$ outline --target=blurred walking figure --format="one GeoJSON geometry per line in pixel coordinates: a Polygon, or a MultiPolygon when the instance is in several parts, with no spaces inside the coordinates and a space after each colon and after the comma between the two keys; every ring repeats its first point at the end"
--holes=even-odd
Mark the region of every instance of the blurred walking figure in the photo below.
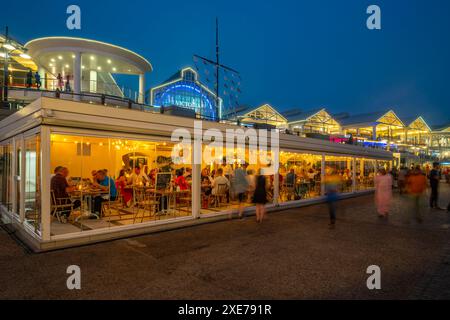
{"type": "Polygon", "coordinates": [[[255,188],[253,200],[256,205],[256,216],[257,222],[261,223],[263,221],[265,214],[265,206],[267,202],[266,178],[262,173],[262,170],[260,168],[259,174],[256,179],[256,188],[255,188]]]}
{"type": "Polygon", "coordinates": [[[387,217],[389,213],[390,208],[392,199],[392,176],[386,172],[386,171],[383,167],[379,172],[375,179],[375,199],[377,210],[379,217],[387,217]]]}
{"type": "Polygon", "coordinates": [[[428,178],[429,176],[430,185],[431,189],[430,202],[430,208],[439,208],[438,203],[439,190],[440,174],[439,167],[439,163],[433,163],[433,168],[430,172],[428,178]]]}
{"type": "Polygon", "coordinates": [[[249,188],[249,184],[246,175],[247,175],[246,170],[247,166],[248,165],[244,164],[243,167],[237,167],[234,172],[234,190],[238,198],[239,204],[238,212],[239,214],[239,218],[241,219],[243,218],[243,214],[244,208],[243,203],[246,193],[247,192],[249,188]]]}
{"type": "Polygon", "coordinates": [[[426,189],[426,176],[422,172],[419,165],[410,174],[407,181],[408,191],[411,196],[413,200],[414,210],[415,217],[417,222],[422,223],[423,219],[421,214],[420,207],[421,198],[423,194],[426,189]]]}
{"type": "Polygon", "coordinates": [[[402,194],[405,192],[406,180],[408,172],[407,168],[402,166],[398,174],[398,183],[399,193],[402,194]]]}
{"type": "Polygon", "coordinates": [[[330,227],[334,227],[336,222],[336,202],[339,198],[338,193],[339,187],[342,182],[340,177],[335,170],[330,171],[325,177],[325,187],[326,197],[329,209],[330,223],[330,227]]]}

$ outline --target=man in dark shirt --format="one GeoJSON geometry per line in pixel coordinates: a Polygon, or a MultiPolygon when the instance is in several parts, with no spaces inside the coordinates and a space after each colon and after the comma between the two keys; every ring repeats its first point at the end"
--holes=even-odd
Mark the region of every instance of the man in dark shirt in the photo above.
{"type": "Polygon", "coordinates": [[[439,163],[433,163],[433,168],[430,172],[429,177],[431,190],[430,203],[430,207],[433,208],[439,208],[438,205],[438,191],[440,178],[439,163]]]}
{"type": "MultiPolygon", "coordinates": [[[[74,191],[76,187],[70,187],[66,179],[69,173],[68,169],[64,167],[57,167],[55,170],[55,174],[51,180],[51,189],[55,196],[56,204],[60,205],[63,204],[69,204],[71,200],[69,198],[69,193],[74,191]]],[[[61,211],[60,215],[65,221],[69,217],[71,212],[66,210],[61,211]]],[[[77,200],[73,202],[73,209],[79,208],[81,205],[81,200],[77,200]]]]}

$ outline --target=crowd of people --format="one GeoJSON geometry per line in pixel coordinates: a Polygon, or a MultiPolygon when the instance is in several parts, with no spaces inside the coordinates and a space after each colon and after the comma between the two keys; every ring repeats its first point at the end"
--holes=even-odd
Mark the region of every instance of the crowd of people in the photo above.
{"type": "MultiPolygon", "coordinates": [[[[384,218],[388,216],[391,206],[393,187],[397,187],[401,195],[405,194],[409,196],[413,205],[413,212],[416,220],[420,223],[423,221],[421,206],[421,201],[428,186],[430,187],[429,206],[432,209],[444,209],[440,207],[438,202],[439,198],[439,185],[444,175],[448,184],[448,169],[441,170],[439,163],[433,163],[432,167],[427,166],[423,167],[419,165],[409,167],[409,169],[403,166],[399,170],[393,169],[388,173],[385,169],[381,169],[375,180],[376,195],[375,193],[377,210],[380,217],[384,218]]],[[[450,204],[447,208],[450,212],[450,204]]]]}

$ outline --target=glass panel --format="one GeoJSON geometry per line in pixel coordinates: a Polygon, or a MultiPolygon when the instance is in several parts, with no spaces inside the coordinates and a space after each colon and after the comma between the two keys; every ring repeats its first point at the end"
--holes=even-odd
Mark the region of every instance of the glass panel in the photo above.
{"type": "Polygon", "coordinates": [[[353,182],[352,173],[352,157],[330,156],[325,156],[325,173],[327,176],[334,175],[338,175],[339,179],[338,192],[345,193],[352,192],[352,186],[353,182]]]}
{"type": "Polygon", "coordinates": [[[116,227],[139,223],[186,217],[191,215],[191,165],[177,165],[172,162],[173,143],[101,137],[86,137],[52,134],[51,139],[51,168],[66,167],[60,174],[52,177],[52,186],[54,197],[52,201],[53,215],[51,231],[53,235],[116,227]],[[67,193],[61,186],[67,185],[67,193]]]}
{"type": "Polygon", "coordinates": [[[12,212],[12,174],[11,167],[12,151],[12,147],[10,142],[5,142],[0,145],[0,203],[7,211],[12,212]]]}
{"type": "Polygon", "coordinates": [[[25,173],[25,222],[32,226],[36,234],[40,235],[41,229],[41,222],[40,201],[41,197],[40,178],[40,136],[38,135],[33,137],[25,139],[25,159],[26,163],[25,168],[26,172],[25,173]]]}
{"type": "Polygon", "coordinates": [[[374,180],[376,172],[375,173],[376,167],[376,161],[369,159],[356,159],[356,191],[360,191],[369,189],[374,188],[374,180]]]}
{"type": "Polygon", "coordinates": [[[226,211],[229,212],[235,212],[246,207],[254,206],[253,199],[255,189],[258,175],[265,176],[266,194],[266,199],[268,203],[273,202],[274,188],[274,173],[270,163],[272,157],[270,151],[259,151],[255,157],[250,152],[247,146],[244,150],[235,147],[233,150],[227,150],[226,147],[216,149],[205,143],[203,150],[201,180],[201,214],[212,214],[226,211]],[[226,157],[227,153],[232,160],[227,163],[226,157]]]}
{"type": "Polygon", "coordinates": [[[280,156],[280,185],[279,202],[286,202],[320,197],[321,193],[321,166],[322,156],[309,154],[287,152],[281,151],[280,156]]]}

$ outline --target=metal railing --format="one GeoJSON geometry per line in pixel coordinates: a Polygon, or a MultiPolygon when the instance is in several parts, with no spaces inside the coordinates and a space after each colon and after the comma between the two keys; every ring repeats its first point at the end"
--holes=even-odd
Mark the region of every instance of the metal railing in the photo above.
{"type": "MultiPolygon", "coordinates": [[[[7,87],[8,100],[3,102],[2,103],[2,109],[19,110],[38,98],[43,97],[53,98],[70,101],[74,101],[87,103],[95,105],[146,112],[158,114],[164,113],[165,109],[145,104],[140,103],[134,100],[123,97],[98,93],[84,93],[76,94],[72,92],[47,90],[40,90],[32,88],[14,87],[7,87]]],[[[195,119],[209,121],[215,121],[217,120],[200,114],[196,114],[192,117],[195,119]]],[[[233,123],[229,121],[221,121],[225,123],[233,123]]],[[[6,88],[0,87],[0,92],[6,88]]]]}
{"type": "MultiPolygon", "coordinates": [[[[116,96],[122,98],[130,99],[134,101],[144,101],[145,97],[145,94],[124,86],[120,86],[116,83],[112,83],[93,80],[81,80],[81,92],[83,93],[104,94],[110,96],[116,96]]],[[[58,89],[62,92],[72,92],[74,89],[74,82],[71,77],[68,81],[66,77],[62,79],[48,78],[41,78],[39,86],[34,76],[31,79],[26,77],[13,77],[9,81],[8,88],[24,88],[51,91],[55,91],[58,89]]]]}

